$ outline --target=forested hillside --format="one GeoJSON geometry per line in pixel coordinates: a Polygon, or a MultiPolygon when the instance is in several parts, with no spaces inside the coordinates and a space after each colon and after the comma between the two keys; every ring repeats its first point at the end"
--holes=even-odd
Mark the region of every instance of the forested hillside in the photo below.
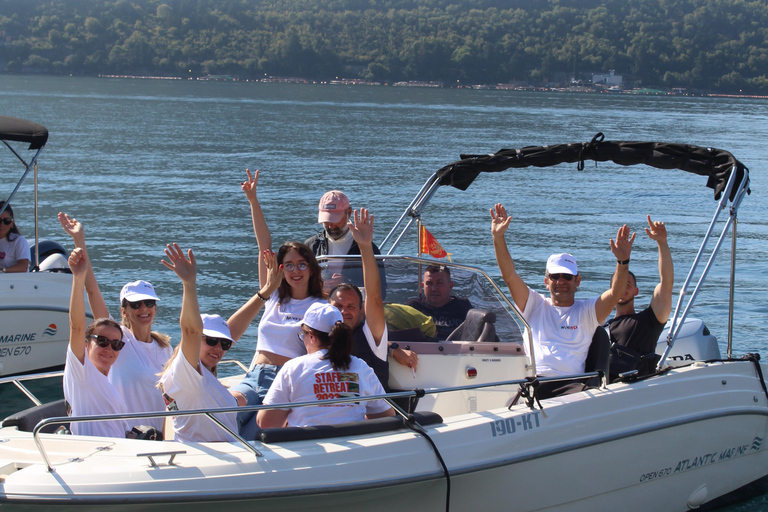
{"type": "Polygon", "coordinates": [[[768,93],[768,0],[446,0],[0,0],[0,68],[7,72],[197,76],[208,74],[234,74],[246,79],[271,75],[326,79],[339,77],[381,80],[440,80],[448,84],[522,81],[537,84],[615,70],[637,86],[680,87],[723,92],[768,93]]]}

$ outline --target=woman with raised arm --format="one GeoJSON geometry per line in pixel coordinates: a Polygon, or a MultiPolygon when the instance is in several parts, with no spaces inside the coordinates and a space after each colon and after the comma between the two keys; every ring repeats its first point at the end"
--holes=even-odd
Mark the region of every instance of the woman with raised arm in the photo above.
{"type": "MultiPolygon", "coordinates": [[[[342,314],[336,307],[328,303],[315,303],[305,313],[299,336],[306,348],[307,354],[287,362],[277,376],[264,401],[265,405],[314,401],[377,395],[383,395],[385,391],[371,367],[364,361],[351,355],[354,342],[351,328],[343,322],[342,314]]],[[[372,419],[394,415],[394,410],[384,400],[339,403],[333,406],[301,407],[290,409],[259,410],[257,417],[260,428],[325,425],[372,419]]]]}
{"type": "MultiPolygon", "coordinates": [[[[122,396],[130,412],[154,412],[165,411],[166,407],[162,395],[156,387],[157,377],[173,353],[169,336],[152,330],[152,326],[157,313],[157,304],[159,300],[152,285],[148,281],[140,280],[125,284],[120,293],[123,340],[126,344],[121,356],[114,365],[109,375],[109,380],[122,396]]],[[[89,259],[85,280],[85,287],[94,318],[106,318],[110,316],[89,259]]],[[[77,219],[60,212],[57,217],[63,228],[73,239],[75,246],[79,248],[87,255],[84,227],[77,219]]],[[[162,431],[164,422],[163,418],[146,418],[143,423],[162,431]]]]}
{"type": "Polygon", "coordinates": [[[0,201],[0,238],[0,272],[5,273],[24,272],[28,272],[30,260],[30,249],[29,244],[26,239],[22,236],[15,222],[13,211],[9,203],[7,206],[5,201],[0,201]]]}
{"type": "MultiPolygon", "coordinates": [[[[277,251],[276,261],[281,270],[281,281],[276,291],[269,296],[259,295],[260,299],[266,302],[264,311],[258,327],[258,342],[251,368],[241,383],[230,390],[251,406],[261,404],[278,371],[287,361],[307,353],[304,345],[298,338],[305,312],[312,304],[325,301],[320,267],[313,252],[304,244],[296,242],[286,242],[277,251]]],[[[253,226],[260,252],[271,249],[272,239],[257,197],[258,169],[253,175],[247,170],[247,179],[241,185],[250,205],[253,226]]],[[[238,414],[241,435],[249,439],[256,429],[253,411],[238,414]]],[[[262,286],[266,283],[267,269],[265,262],[259,259],[259,282],[262,286]]]]}
{"type": "MultiPolygon", "coordinates": [[[[175,272],[183,283],[183,297],[180,319],[181,341],[160,376],[158,386],[162,392],[169,411],[233,407],[239,405],[228,389],[221,384],[216,376],[218,363],[235,342],[227,322],[218,315],[200,315],[196,284],[197,265],[191,249],[187,251],[186,257],[177,244],[167,246],[165,252],[169,261],[161,261],[165,266],[175,272]]],[[[173,418],[175,438],[182,442],[233,441],[232,436],[205,416],[179,416],[173,418]]],[[[265,251],[262,256],[267,272],[266,279],[267,291],[276,289],[278,281],[278,272],[274,254],[265,251]]],[[[235,414],[216,415],[223,423],[237,433],[235,414]]]]}
{"type": "MultiPolygon", "coordinates": [[[[69,316],[70,322],[70,338],[67,354],[63,382],[64,394],[68,407],[70,416],[78,416],[112,414],[123,414],[129,411],[119,391],[109,382],[108,376],[124,345],[121,328],[114,320],[107,318],[99,318],[86,327],[84,296],[83,292],[87,270],[89,265],[87,254],[81,248],[75,248],[69,257],[69,264],[73,277],[69,316]]],[[[122,420],[92,422],[73,422],[70,428],[73,434],[124,438],[129,424],[122,420]]]]}

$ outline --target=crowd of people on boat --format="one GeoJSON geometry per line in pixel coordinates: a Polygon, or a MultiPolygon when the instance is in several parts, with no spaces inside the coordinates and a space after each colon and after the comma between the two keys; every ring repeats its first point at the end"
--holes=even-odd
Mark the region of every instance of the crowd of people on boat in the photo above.
{"type": "MultiPolygon", "coordinates": [[[[119,293],[120,323],[111,318],[88,255],[83,224],[63,212],[58,219],[76,246],[67,259],[74,278],[70,302],[70,337],[64,376],[64,393],[70,416],[179,412],[172,420],[174,437],[180,441],[233,441],[235,433],[252,440],[261,428],[339,423],[395,415],[393,408],[385,400],[351,401],[327,405],[236,411],[241,406],[274,405],[382,395],[389,391],[389,355],[398,364],[417,370],[419,354],[390,343],[384,301],[386,282],[373,237],[374,217],[365,207],[354,211],[342,191],[327,192],[320,201],[318,219],[325,229],[303,243],[288,241],[272,252],[272,237],[257,196],[259,172],[248,172],[241,186],[249,204],[259,255],[259,289],[228,319],[200,312],[196,286],[197,264],[192,250],[168,243],[162,264],[176,274],[184,287],[180,318],[181,340],[173,350],[169,336],[152,330],[159,299],[151,283],[140,279],[126,284],[119,293]],[[217,365],[262,311],[256,349],[250,369],[239,384],[226,388],[217,378],[217,365]],[[360,269],[345,269],[342,263],[327,270],[325,281],[316,255],[360,255],[360,269]],[[184,410],[228,408],[214,420],[184,410]],[[86,326],[85,294],[95,321],[86,326]],[[364,285],[364,295],[356,283],[364,285]]],[[[514,304],[531,329],[536,374],[543,377],[564,377],[583,373],[593,334],[605,324],[616,351],[617,374],[626,369],[652,373],[656,343],[670,313],[673,272],[665,224],[648,218],[647,236],[658,244],[660,279],[648,308],[636,314],[633,301],[638,292],[635,276],[628,269],[635,235],[624,224],[609,245],[617,263],[608,289],[595,299],[575,300],[581,277],[574,257],[567,253],[552,254],[547,261],[544,281],[549,298],[530,288],[518,274],[504,237],[513,219],[500,203],[490,210],[492,239],[499,268],[514,304]]],[[[450,268],[432,264],[423,272],[423,295],[406,305],[431,319],[436,339],[447,340],[473,307],[469,299],[453,295],[450,268]]],[[[17,230],[10,205],[0,204],[0,260],[3,272],[27,271],[30,246],[17,230]]],[[[126,420],[72,422],[72,433],[120,438],[137,427],[126,420]]],[[[584,389],[582,380],[562,380],[540,384],[539,399],[584,389]]],[[[163,416],[141,418],[142,427],[162,439],[163,416]]]]}

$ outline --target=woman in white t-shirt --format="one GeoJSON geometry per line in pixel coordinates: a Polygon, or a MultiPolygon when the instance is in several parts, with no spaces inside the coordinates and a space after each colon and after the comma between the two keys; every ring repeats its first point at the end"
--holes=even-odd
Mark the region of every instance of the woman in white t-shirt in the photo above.
{"type": "Polygon", "coordinates": [[[0,216],[0,272],[4,273],[23,272],[27,272],[29,268],[30,258],[30,248],[28,242],[20,233],[15,223],[13,211],[9,203],[7,206],[5,201],[0,201],[0,210],[3,210],[0,216]]]}
{"type": "MultiPolygon", "coordinates": [[[[99,318],[86,328],[86,321],[83,291],[87,269],[90,264],[85,251],[76,247],[69,257],[69,264],[73,277],[69,316],[70,322],[70,339],[68,348],[63,382],[64,394],[68,407],[70,416],[79,416],[113,414],[124,414],[129,411],[122,397],[108,379],[108,375],[124,344],[120,327],[114,320],[107,318],[99,318]]],[[[73,434],[124,438],[129,424],[122,420],[92,422],[72,422],[70,428],[73,434]]]]}
{"type": "MultiPolygon", "coordinates": [[[[307,352],[302,342],[297,338],[305,312],[312,304],[326,301],[324,294],[320,267],[311,249],[304,244],[296,242],[287,242],[280,247],[276,256],[282,278],[277,290],[269,296],[260,296],[266,303],[259,325],[257,347],[250,370],[240,384],[231,389],[234,395],[249,405],[260,405],[270,386],[281,367],[288,361],[307,352]]],[[[272,240],[257,197],[258,170],[252,175],[247,169],[247,180],[240,184],[250,204],[253,226],[260,252],[271,249],[272,240]]],[[[257,429],[254,412],[245,412],[237,415],[241,435],[250,439],[257,429]]],[[[259,263],[259,283],[264,286],[267,269],[262,258],[259,263]]]]}
{"type": "MultiPolygon", "coordinates": [[[[327,303],[312,304],[306,312],[302,324],[302,331],[298,336],[306,347],[307,354],[288,361],[281,369],[264,400],[265,405],[314,401],[377,395],[384,394],[384,389],[373,371],[364,361],[351,355],[354,342],[351,328],[343,323],[341,312],[335,307],[327,303]]],[[[256,418],[260,428],[291,426],[309,426],[335,424],[394,415],[394,410],[384,400],[376,400],[287,409],[260,410],[256,418]]]]}
{"type": "MultiPolygon", "coordinates": [[[[152,285],[148,281],[140,280],[125,284],[120,293],[120,298],[123,339],[126,345],[110,372],[109,379],[122,396],[130,412],[157,412],[166,410],[162,395],[156,387],[157,377],[173,353],[169,336],[152,330],[153,323],[157,313],[157,303],[159,299],[152,285]]],[[[93,268],[89,264],[85,282],[85,287],[94,318],[111,317],[100,290],[93,268]]],[[[73,239],[75,245],[87,253],[83,224],[74,218],[60,212],[58,218],[63,228],[73,239]]],[[[164,422],[163,418],[144,418],[141,423],[162,430],[164,422]]]]}
{"type": "MultiPolygon", "coordinates": [[[[182,335],[180,344],[176,348],[172,357],[161,374],[158,386],[162,392],[169,411],[179,410],[208,409],[237,406],[238,402],[216,378],[216,368],[218,363],[235,342],[227,322],[218,315],[200,315],[196,284],[197,267],[193,253],[189,249],[186,257],[177,244],[167,246],[165,252],[169,261],[161,261],[165,266],[174,271],[183,283],[183,296],[180,321],[182,335]]],[[[233,437],[206,416],[174,416],[173,423],[176,440],[184,442],[233,441],[233,437]]],[[[278,282],[275,256],[269,253],[263,256],[267,270],[267,290],[276,288],[278,282]]],[[[232,432],[238,432],[235,413],[216,415],[232,432]]]]}

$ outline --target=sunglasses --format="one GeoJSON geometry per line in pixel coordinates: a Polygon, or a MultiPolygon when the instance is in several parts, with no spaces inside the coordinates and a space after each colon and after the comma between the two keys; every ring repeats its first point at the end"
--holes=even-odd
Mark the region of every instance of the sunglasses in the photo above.
{"type": "Polygon", "coordinates": [[[307,333],[308,335],[308,331],[301,330],[297,335],[299,339],[302,343],[304,342],[304,338],[307,333]]]}
{"type": "Polygon", "coordinates": [[[298,268],[300,271],[304,271],[308,269],[308,264],[305,262],[300,262],[297,264],[292,263],[288,262],[290,263],[285,263],[283,266],[286,271],[291,272],[292,272],[298,268]]]}
{"type": "Polygon", "coordinates": [[[570,274],[558,273],[556,274],[549,274],[548,276],[551,281],[556,281],[562,279],[566,281],[571,281],[575,276],[570,274]]]}
{"type": "Polygon", "coordinates": [[[104,336],[92,334],[87,337],[93,340],[99,347],[104,348],[111,345],[112,350],[119,351],[125,346],[125,342],[121,340],[110,339],[104,336]]]}
{"type": "Polygon", "coordinates": [[[156,306],[156,300],[150,299],[143,299],[145,300],[134,301],[136,302],[128,301],[127,302],[131,309],[138,310],[141,306],[142,302],[147,308],[152,308],[156,306]]]}
{"type": "Polygon", "coordinates": [[[11,218],[2,218],[1,220],[0,218],[0,222],[7,226],[7,225],[11,225],[13,223],[13,219],[11,218]]]}
{"type": "Polygon", "coordinates": [[[227,351],[232,347],[233,341],[229,339],[225,338],[219,338],[204,336],[204,340],[208,346],[214,347],[218,344],[220,344],[223,351],[227,351]]]}

